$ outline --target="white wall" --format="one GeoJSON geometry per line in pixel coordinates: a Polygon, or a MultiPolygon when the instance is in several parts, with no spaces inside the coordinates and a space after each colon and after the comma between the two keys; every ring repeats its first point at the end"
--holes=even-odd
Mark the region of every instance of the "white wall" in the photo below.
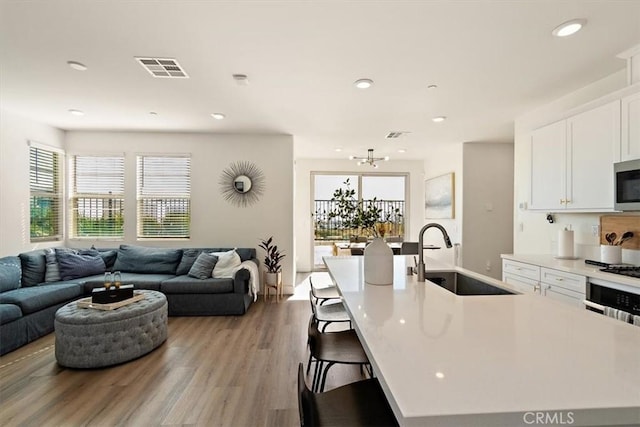
{"type": "MultiPolygon", "coordinates": [[[[288,255],[283,261],[283,283],[292,290],[295,276],[293,257],[293,138],[286,135],[226,135],[183,133],[167,133],[67,132],[66,149],[69,154],[84,153],[124,153],[126,169],[125,210],[125,242],[130,243],[179,247],[184,246],[258,247],[259,239],[273,235],[276,243],[288,255]],[[192,157],[192,232],[189,241],[180,240],[164,242],[136,240],[135,221],[126,221],[126,218],[135,218],[135,160],[138,153],[190,153],[192,157]],[[222,170],[235,161],[249,161],[254,163],[264,172],[266,184],[265,192],[257,204],[245,208],[236,206],[224,200],[218,183],[222,170]]],[[[93,245],[93,241],[70,241],[70,246],[93,245]]],[[[261,260],[263,253],[258,249],[258,255],[261,260]]]]}
{"type": "MultiPolygon", "coordinates": [[[[462,184],[463,178],[462,143],[454,144],[436,144],[431,147],[429,156],[424,159],[424,179],[430,179],[453,171],[455,177],[454,190],[454,219],[424,219],[424,183],[422,183],[421,199],[422,219],[423,225],[429,222],[435,222],[441,224],[447,231],[453,243],[462,244],[462,224],[463,208],[462,204],[463,188],[462,184]]],[[[461,247],[461,252],[457,260],[454,248],[450,249],[445,248],[441,233],[433,227],[425,233],[424,243],[437,246],[443,249],[426,251],[425,255],[451,264],[460,263],[464,257],[464,247],[461,247]]],[[[421,227],[419,227],[415,235],[417,241],[417,234],[421,227]]]]}
{"type": "Polygon", "coordinates": [[[60,130],[25,118],[5,110],[0,110],[0,256],[16,255],[22,252],[45,247],[60,246],[64,242],[30,243],[30,217],[29,160],[29,140],[56,148],[63,148],[64,140],[64,132],[60,130]]]}
{"type": "MultiPolygon", "coordinates": [[[[581,110],[587,104],[593,107],[597,104],[605,103],[609,100],[607,96],[626,87],[626,71],[622,70],[551,103],[540,107],[516,119],[515,124],[515,136],[514,157],[515,161],[514,180],[514,252],[522,254],[557,254],[557,232],[570,224],[574,232],[575,255],[582,258],[599,259],[599,238],[592,235],[592,226],[599,224],[600,213],[554,213],[555,223],[550,225],[546,220],[546,212],[532,211],[518,208],[519,203],[530,202],[530,134],[533,129],[564,118],[581,110]]],[[[640,251],[623,250],[623,261],[636,264],[640,263],[640,251]]]]}
{"type": "Polygon", "coordinates": [[[409,195],[406,221],[408,234],[406,238],[416,240],[418,232],[424,222],[423,167],[422,161],[405,161],[393,160],[386,162],[379,162],[379,168],[373,169],[367,166],[357,166],[354,161],[330,159],[297,159],[295,169],[296,180],[295,189],[295,233],[297,258],[296,262],[297,270],[303,272],[313,271],[313,254],[312,195],[311,172],[322,172],[357,173],[364,172],[373,174],[380,173],[409,173],[408,187],[409,195]]]}
{"type": "Polygon", "coordinates": [[[464,172],[463,191],[462,245],[464,252],[462,267],[500,280],[502,275],[500,254],[512,252],[513,240],[513,174],[514,166],[513,153],[514,149],[513,144],[465,143],[463,147],[463,168],[464,172]]]}

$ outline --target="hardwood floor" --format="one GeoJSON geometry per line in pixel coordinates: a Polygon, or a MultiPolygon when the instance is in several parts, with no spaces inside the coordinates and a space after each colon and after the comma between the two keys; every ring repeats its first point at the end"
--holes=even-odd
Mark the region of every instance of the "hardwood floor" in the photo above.
{"type": "MultiPolygon", "coordinates": [[[[278,302],[258,300],[243,317],[169,317],[169,339],[153,352],[134,361],[105,369],[79,370],[60,367],[56,362],[54,354],[54,334],[49,335],[0,358],[0,425],[61,426],[109,425],[148,426],[201,425],[206,426],[299,426],[296,377],[298,362],[307,362],[308,352],[306,345],[310,307],[304,287],[296,287],[296,294],[278,302]]],[[[327,389],[360,379],[359,368],[351,366],[333,366],[327,381],[327,389]]]]}

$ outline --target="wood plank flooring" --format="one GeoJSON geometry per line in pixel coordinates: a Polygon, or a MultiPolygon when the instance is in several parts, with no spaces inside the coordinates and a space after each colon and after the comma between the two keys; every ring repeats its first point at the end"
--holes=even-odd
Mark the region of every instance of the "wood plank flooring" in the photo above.
{"type": "MultiPolygon", "coordinates": [[[[308,299],[304,290],[295,295],[278,302],[258,300],[243,317],[169,317],[168,341],[149,354],[131,362],[105,369],[79,370],[60,367],[56,362],[54,354],[54,334],[49,335],[0,358],[0,425],[5,426],[232,426],[299,426],[296,377],[298,363],[308,361],[307,328],[310,311],[308,299]]],[[[333,366],[327,382],[328,389],[359,379],[361,374],[356,366],[333,366]]]]}

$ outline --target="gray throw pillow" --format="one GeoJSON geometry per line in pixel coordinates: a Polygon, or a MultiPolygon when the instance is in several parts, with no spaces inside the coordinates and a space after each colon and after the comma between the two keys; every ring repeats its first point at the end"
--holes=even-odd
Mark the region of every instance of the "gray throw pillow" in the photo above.
{"type": "Polygon", "coordinates": [[[189,271],[188,275],[195,278],[202,279],[206,279],[212,277],[212,271],[216,264],[218,260],[217,256],[202,252],[197,258],[193,265],[189,271]]]}
{"type": "Polygon", "coordinates": [[[62,280],[70,280],[104,273],[106,268],[103,260],[98,251],[92,250],[87,250],[75,253],[64,251],[56,251],[56,255],[58,260],[60,274],[62,280]]]}
{"type": "Polygon", "coordinates": [[[187,275],[197,258],[203,250],[197,249],[184,249],[181,260],[178,266],[176,271],[176,275],[187,275]]]}
{"type": "Polygon", "coordinates": [[[49,248],[45,250],[46,267],[45,272],[45,282],[56,282],[61,280],[58,262],[55,249],[49,248]]]}

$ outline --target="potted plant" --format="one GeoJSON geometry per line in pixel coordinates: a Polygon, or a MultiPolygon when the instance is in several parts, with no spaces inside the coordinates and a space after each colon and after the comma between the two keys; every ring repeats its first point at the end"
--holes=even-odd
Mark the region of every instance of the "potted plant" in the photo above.
{"type": "Polygon", "coordinates": [[[267,239],[262,239],[260,242],[259,247],[265,250],[265,254],[264,263],[266,268],[265,277],[265,281],[268,286],[277,286],[281,281],[281,262],[285,255],[284,253],[279,250],[277,246],[273,242],[273,235],[267,239]]]}

